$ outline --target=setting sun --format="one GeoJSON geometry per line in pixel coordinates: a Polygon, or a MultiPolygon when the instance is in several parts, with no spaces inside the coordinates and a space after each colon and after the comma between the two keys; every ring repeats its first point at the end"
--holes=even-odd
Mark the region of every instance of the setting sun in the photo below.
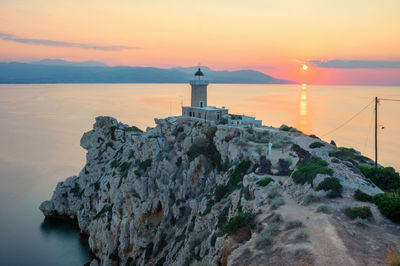
{"type": "Polygon", "coordinates": [[[303,63],[302,68],[303,70],[307,70],[308,68],[308,66],[304,64],[303,63]]]}

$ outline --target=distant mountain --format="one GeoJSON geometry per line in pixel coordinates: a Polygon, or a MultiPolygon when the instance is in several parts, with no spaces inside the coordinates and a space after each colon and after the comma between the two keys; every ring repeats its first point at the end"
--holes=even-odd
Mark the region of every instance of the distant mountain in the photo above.
{"type": "Polygon", "coordinates": [[[73,62],[60,59],[42,59],[44,60],[30,62],[30,64],[53,65],[51,66],[74,66],[81,67],[79,66],[92,67],[105,67],[109,66],[101,62],[95,61],[91,61],[73,62]]]}
{"type": "MultiPolygon", "coordinates": [[[[122,66],[110,67],[102,63],[93,61],[81,62],[76,63],[62,60],[47,60],[29,63],[10,62],[12,63],[0,63],[0,83],[7,84],[57,83],[185,83],[192,79],[195,71],[197,67],[183,68],[174,68],[164,69],[149,67],[134,67],[122,66]]],[[[215,71],[207,67],[202,67],[202,70],[211,83],[228,83],[251,84],[284,84],[293,82],[274,78],[257,71],[251,70],[227,71],[215,71]]]]}

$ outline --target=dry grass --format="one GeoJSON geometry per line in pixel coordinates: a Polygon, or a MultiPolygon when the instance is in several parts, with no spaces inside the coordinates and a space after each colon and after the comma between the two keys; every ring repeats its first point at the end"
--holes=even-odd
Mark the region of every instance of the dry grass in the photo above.
{"type": "Polygon", "coordinates": [[[386,261],[388,265],[393,266],[400,266],[400,256],[398,252],[393,248],[388,248],[387,251],[387,259],[386,261]]]}

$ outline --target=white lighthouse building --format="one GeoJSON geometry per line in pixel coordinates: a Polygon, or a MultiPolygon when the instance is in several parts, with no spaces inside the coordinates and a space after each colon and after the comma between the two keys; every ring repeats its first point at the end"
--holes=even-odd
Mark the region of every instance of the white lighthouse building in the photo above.
{"type": "Polygon", "coordinates": [[[209,81],[204,79],[204,75],[200,68],[194,75],[195,79],[190,81],[191,89],[191,106],[182,106],[182,116],[194,117],[206,120],[217,121],[221,120],[223,117],[228,115],[228,110],[223,107],[219,108],[207,105],[207,88],[209,81]]]}

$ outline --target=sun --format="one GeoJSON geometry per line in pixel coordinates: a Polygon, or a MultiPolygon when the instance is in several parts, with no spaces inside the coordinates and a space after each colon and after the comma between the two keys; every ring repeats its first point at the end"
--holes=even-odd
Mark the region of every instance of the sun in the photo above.
{"type": "Polygon", "coordinates": [[[304,64],[302,64],[302,68],[304,71],[308,69],[308,66],[304,64]]]}

